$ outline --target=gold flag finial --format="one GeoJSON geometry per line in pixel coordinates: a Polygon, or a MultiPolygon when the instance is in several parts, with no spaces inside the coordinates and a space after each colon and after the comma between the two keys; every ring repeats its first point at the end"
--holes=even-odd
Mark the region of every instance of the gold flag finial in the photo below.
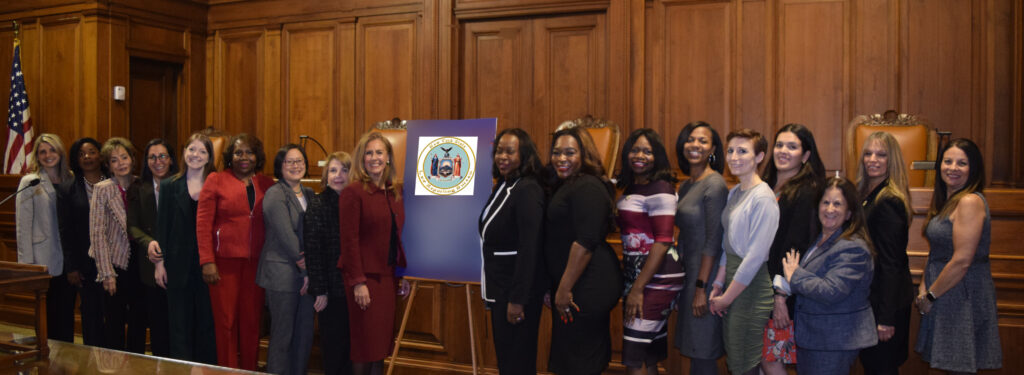
{"type": "Polygon", "coordinates": [[[20,31],[20,27],[17,21],[12,21],[13,31],[13,35],[15,40],[18,40],[20,31]]]}

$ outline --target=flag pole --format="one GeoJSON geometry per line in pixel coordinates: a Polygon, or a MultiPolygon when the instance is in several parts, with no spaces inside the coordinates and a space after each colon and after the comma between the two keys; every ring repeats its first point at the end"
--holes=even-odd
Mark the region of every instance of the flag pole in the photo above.
{"type": "Polygon", "coordinates": [[[20,28],[19,24],[15,19],[13,22],[12,20],[13,31],[14,43],[17,44],[20,42],[19,38],[20,28]]]}

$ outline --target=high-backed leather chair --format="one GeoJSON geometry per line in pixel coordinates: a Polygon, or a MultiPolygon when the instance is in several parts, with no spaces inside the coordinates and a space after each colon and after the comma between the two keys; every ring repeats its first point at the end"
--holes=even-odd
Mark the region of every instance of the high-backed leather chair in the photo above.
{"type": "Polygon", "coordinates": [[[603,119],[596,119],[589,114],[584,117],[563,122],[557,127],[556,132],[569,127],[581,126],[586,129],[592,138],[601,157],[605,171],[607,177],[611,178],[618,158],[620,135],[620,130],[617,124],[603,119]]]}
{"type": "Polygon", "coordinates": [[[861,153],[864,141],[871,134],[877,131],[883,131],[893,135],[899,143],[904,161],[907,165],[909,182],[911,187],[918,187],[931,186],[934,182],[934,171],[930,170],[912,168],[914,162],[929,161],[934,161],[937,147],[937,134],[923,118],[907,114],[899,114],[891,110],[884,114],[864,115],[858,116],[851,121],[848,127],[847,132],[845,167],[848,178],[855,179],[861,158],[861,153]]]}
{"type": "MultiPolygon", "coordinates": [[[[407,130],[406,121],[396,117],[391,120],[378,122],[374,124],[373,128],[378,131],[391,143],[394,154],[392,158],[396,174],[395,181],[400,184],[403,182],[404,170],[404,165],[406,156],[407,138],[407,130]]],[[[353,155],[356,160],[361,160],[361,156],[353,155]]]]}

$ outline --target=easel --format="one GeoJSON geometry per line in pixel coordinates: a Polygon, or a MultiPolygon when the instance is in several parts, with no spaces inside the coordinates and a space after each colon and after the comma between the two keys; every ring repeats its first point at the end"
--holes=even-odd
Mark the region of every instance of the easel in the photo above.
{"type": "Polygon", "coordinates": [[[472,363],[473,374],[478,375],[476,347],[473,321],[471,292],[469,283],[452,283],[439,280],[426,279],[410,277],[405,278],[411,281],[410,292],[405,308],[399,330],[396,337],[393,351],[391,355],[386,374],[391,375],[396,361],[398,352],[402,343],[411,311],[419,286],[419,281],[434,281],[443,282],[449,286],[461,286],[465,288],[466,303],[472,363]]]}

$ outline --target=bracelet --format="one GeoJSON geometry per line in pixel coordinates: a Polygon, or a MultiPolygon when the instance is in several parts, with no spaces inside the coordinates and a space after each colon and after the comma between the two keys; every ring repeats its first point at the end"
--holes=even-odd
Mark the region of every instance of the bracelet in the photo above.
{"type": "Polygon", "coordinates": [[[926,297],[930,302],[935,302],[937,298],[931,290],[928,290],[926,297]]]}

